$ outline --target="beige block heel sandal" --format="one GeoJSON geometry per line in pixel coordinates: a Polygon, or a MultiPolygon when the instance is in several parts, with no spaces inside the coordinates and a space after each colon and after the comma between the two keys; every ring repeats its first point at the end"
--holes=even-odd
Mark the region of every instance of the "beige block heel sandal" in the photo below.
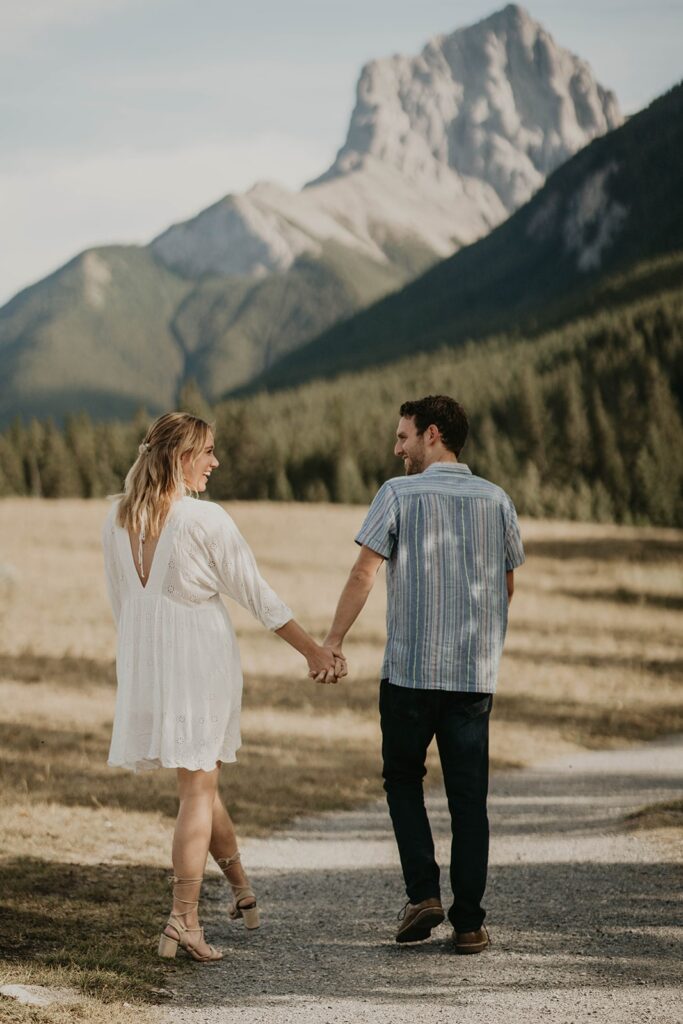
{"type": "Polygon", "coordinates": [[[204,940],[204,931],[203,927],[189,928],[181,919],[198,907],[199,901],[182,899],[176,895],[176,888],[183,885],[202,883],[202,879],[183,879],[173,875],[169,880],[173,888],[173,897],[175,902],[187,905],[188,909],[182,912],[172,912],[160,937],[158,951],[159,956],[165,959],[175,958],[179,946],[193,959],[198,962],[209,963],[217,962],[223,958],[223,954],[213,946],[209,944],[209,954],[201,954],[196,947],[204,940]],[[177,937],[167,934],[169,928],[175,931],[177,937]]]}
{"type": "Polygon", "coordinates": [[[223,872],[230,885],[233,892],[233,902],[228,908],[228,914],[232,920],[243,919],[246,928],[250,930],[257,929],[260,924],[260,917],[255,894],[248,880],[245,885],[236,884],[231,881],[229,873],[231,866],[241,862],[239,849],[235,854],[227,858],[216,858],[216,862],[223,872]]]}

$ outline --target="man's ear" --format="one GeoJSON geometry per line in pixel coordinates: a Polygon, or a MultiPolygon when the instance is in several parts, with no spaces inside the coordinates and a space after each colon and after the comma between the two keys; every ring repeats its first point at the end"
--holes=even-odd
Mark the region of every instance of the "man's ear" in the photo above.
{"type": "Polygon", "coordinates": [[[440,438],[440,432],[438,427],[434,424],[430,424],[427,428],[425,432],[427,439],[428,443],[433,444],[437,442],[440,438]]]}

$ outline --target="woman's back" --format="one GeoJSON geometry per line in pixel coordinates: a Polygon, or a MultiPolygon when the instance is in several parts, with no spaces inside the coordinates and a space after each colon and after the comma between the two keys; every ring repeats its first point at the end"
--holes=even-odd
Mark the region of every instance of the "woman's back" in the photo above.
{"type": "Polygon", "coordinates": [[[240,743],[239,717],[242,683],[240,662],[234,631],[220,594],[225,592],[251,611],[267,629],[278,629],[293,616],[260,575],[251,552],[231,518],[219,505],[186,497],[172,503],[143,582],[139,574],[128,530],[117,524],[117,506],[112,507],[102,530],[108,590],[118,627],[117,666],[117,704],[109,763],[141,770],[166,765],[211,770],[217,761],[233,761],[240,743]]]}

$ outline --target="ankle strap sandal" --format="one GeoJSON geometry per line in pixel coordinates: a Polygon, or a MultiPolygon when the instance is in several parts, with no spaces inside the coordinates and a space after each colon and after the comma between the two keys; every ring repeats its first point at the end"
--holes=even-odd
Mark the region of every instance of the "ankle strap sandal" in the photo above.
{"type": "Polygon", "coordinates": [[[247,929],[252,930],[258,928],[260,924],[260,917],[255,894],[247,878],[246,884],[233,883],[230,877],[229,872],[233,865],[241,864],[241,856],[238,849],[232,856],[225,858],[214,858],[231,886],[234,901],[228,908],[228,914],[232,920],[243,919],[247,929]]]}
{"type": "Polygon", "coordinates": [[[176,888],[180,886],[194,884],[201,884],[202,879],[185,879],[172,875],[169,880],[173,890],[173,897],[174,903],[180,903],[187,906],[187,911],[172,911],[164,930],[160,937],[158,952],[161,958],[175,958],[179,946],[195,961],[206,963],[215,962],[223,958],[223,954],[212,945],[208,945],[209,954],[200,953],[197,948],[204,940],[204,931],[203,927],[189,928],[183,919],[198,907],[200,900],[190,900],[184,899],[177,895],[176,888]],[[174,931],[177,937],[168,933],[169,928],[174,931]]]}

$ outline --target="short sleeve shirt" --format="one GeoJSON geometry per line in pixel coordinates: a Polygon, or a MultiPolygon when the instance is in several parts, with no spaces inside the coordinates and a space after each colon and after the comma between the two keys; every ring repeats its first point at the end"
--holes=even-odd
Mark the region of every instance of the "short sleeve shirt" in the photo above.
{"type": "Polygon", "coordinates": [[[420,474],[391,479],[380,488],[355,539],[387,559],[387,641],[381,675],[395,685],[413,688],[494,693],[507,625],[508,606],[506,573],[524,563],[524,553],[514,503],[501,488],[475,475],[463,463],[434,463],[420,474]]]}

